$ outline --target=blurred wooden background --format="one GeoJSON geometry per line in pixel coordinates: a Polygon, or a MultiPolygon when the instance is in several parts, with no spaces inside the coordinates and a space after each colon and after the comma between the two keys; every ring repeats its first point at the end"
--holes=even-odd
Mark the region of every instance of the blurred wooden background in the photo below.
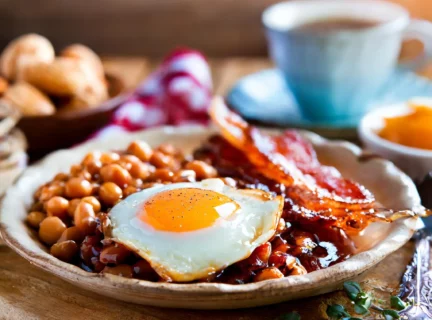
{"type": "MultiPolygon", "coordinates": [[[[264,8],[280,0],[0,0],[0,48],[13,38],[26,32],[36,32],[47,36],[58,49],[73,42],[85,43],[103,55],[143,55],[157,57],[163,55],[175,46],[186,45],[199,49],[211,56],[260,56],[266,54],[265,41],[260,21],[260,15],[264,8]]],[[[413,16],[432,20],[432,0],[391,0],[401,4],[409,9],[413,16]]]]}

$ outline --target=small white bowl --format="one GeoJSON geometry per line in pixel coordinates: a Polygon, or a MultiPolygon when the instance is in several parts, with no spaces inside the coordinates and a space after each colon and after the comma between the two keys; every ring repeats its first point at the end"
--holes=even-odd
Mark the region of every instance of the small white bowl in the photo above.
{"type": "MultiPolygon", "coordinates": [[[[411,113],[412,110],[407,102],[378,108],[365,115],[361,121],[358,130],[359,136],[366,149],[395,163],[401,169],[411,177],[414,181],[419,182],[425,177],[428,172],[432,171],[432,151],[428,150],[404,146],[387,140],[380,137],[377,133],[385,126],[384,118],[393,117],[411,113]]],[[[432,107],[432,99],[428,98],[417,98],[410,101],[411,102],[432,107]]]]}

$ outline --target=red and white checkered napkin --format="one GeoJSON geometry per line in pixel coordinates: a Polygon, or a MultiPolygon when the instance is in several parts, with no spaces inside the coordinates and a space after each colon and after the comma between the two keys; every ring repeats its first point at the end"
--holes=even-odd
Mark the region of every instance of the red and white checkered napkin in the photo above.
{"type": "Polygon", "coordinates": [[[162,65],[142,83],[128,100],[115,111],[111,124],[97,132],[94,136],[102,136],[121,131],[133,131],[161,125],[207,124],[208,120],[207,110],[210,105],[212,85],[210,69],[206,59],[200,52],[188,49],[177,49],[164,59],[162,65]]]}

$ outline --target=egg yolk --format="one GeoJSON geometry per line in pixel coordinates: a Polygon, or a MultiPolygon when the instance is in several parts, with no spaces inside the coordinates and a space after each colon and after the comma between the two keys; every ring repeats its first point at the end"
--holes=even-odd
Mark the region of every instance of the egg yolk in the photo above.
{"type": "Polygon", "coordinates": [[[151,197],[145,202],[139,214],[140,220],[158,230],[173,232],[184,232],[196,230],[212,226],[218,218],[227,218],[236,211],[239,207],[237,203],[225,195],[210,190],[206,190],[195,188],[183,188],[163,191],[151,197]]]}

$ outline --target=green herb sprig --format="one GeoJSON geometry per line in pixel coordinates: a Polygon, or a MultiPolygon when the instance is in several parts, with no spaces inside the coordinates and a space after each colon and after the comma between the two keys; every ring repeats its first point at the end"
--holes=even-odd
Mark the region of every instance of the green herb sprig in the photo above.
{"type": "Polygon", "coordinates": [[[396,296],[392,296],[390,299],[391,307],[399,311],[403,310],[408,307],[407,303],[403,302],[400,298],[396,296]]]}
{"type": "MultiPolygon", "coordinates": [[[[396,296],[392,296],[390,299],[391,309],[384,309],[373,304],[372,303],[372,298],[370,294],[366,292],[364,292],[358,283],[353,281],[348,281],[343,284],[344,290],[348,297],[354,304],[354,313],[361,315],[366,315],[370,313],[369,309],[374,309],[382,314],[384,320],[394,320],[401,319],[398,312],[408,307],[409,303],[406,303],[396,296]]],[[[338,304],[335,304],[327,306],[326,313],[330,320],[361,320],[360,318],[352,317],[342,305],[338,304]]],[[[274,320],[301,320],[300,315],[296,312],[290,312],[292,313],[285,314],[274,320]]]]}
{"type": "Polygon", "coordinates": [[[354,310],[356,314],[365,315],[369,313],[369,309],[372,303],[372,297],[367,293],[362,291],[361,286],[356,282],[352,281],[348,281],[343,284],[344,290],[348,296],[350,300],[354,302],[354,310]]]}

